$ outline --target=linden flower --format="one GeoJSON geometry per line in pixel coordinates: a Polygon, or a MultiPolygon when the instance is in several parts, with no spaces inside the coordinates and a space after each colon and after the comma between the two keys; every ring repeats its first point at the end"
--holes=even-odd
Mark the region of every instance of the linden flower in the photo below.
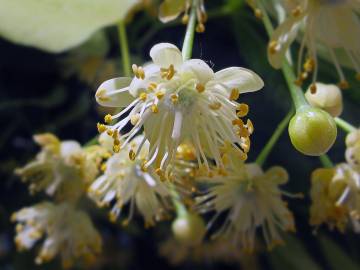
{"type": "Polygon", "coordinates": [[[205,27],[204,24],[207,20],[207,15],[205,9],[204,0],[164,0],[159,9],[159,19],[164,23],[174,20],[179,17],[181,13],[184,13],[182,20],[183,24],[187,24],[189,20],[189,13],[192,5],[194,1],[195,1],[197,19],[198,23],[196,29],[197,32],[201,33],[205,31],[205,27]]]}
{"type": "Polygon", "coordinates": [[[250,251],[254,250],[255,237],[256,229],[261,227],[268,248],[272,248],[274,245],[282,243],[281,237],[278,230],[287,230],[294,231],[294,221],[292,213],[288,210],[287,205],[281,198],[281,195],[286,193],[280,190],[278,186],[286,183],[288,178],[287,172],[282,167],[273,167],[264,173],[258,165],[254,163],[252,164],[246,164],[228,171],[228,175],[211,178],[211,182],[215,184],[209,188],[208,194],[199,197],[197,207],[202,212],[216,211],[216,215],[210,223],[209,226],[224,212],[229,211],[223,225],[213,236],[216,237],[220,236],[232,240],[234,244],[238,244],[243,248],[250,251]]]}
{"type": "Polygon", "coordinates": [[[317,77],[318,64],[317,57],[317,45],[320,41],[329,51],[332,60],[339,76],[340,80],[339,86],[346,89],[348,85],[335,53],[335,49],[341,49],[345,51],[352,63],[357,73],[357,78],[360,79],[360,23],[357,12],[359,11],[360,5],[358,0],[289,0],[285,6],[288,12],[289,16],[274,32],[271,38],[268,49],[268,55],[271,65],[276,68],[280,68],[285,54],[292,43],[298,35],[299,28],[304,24],[304,33],[302,40],[298,58],[298,78],[297,83],[301,84],[308,76],[313,71],[312,84],[313,91],[317,91],[315,84],[317,77]],[[304,64],[303,71],[301,70],[305,49],[307,50],[307,59],[304,64]]]}
{"type": "Polygon", "coordinates": [[[89,217],[85,212],[75,209],[73,205],[67,203],[63,203],[58,205],[48,202],[44,202],[34,206],[24,208],[16,212],[12,216],[12,221],[17,222],[15,242],[19,250],[27,250],[33,247],[40,239],[44,239],[39,253],[35,260],[38,265],[52,260],[55,256],[60,255],[64,268],[69,268],[80,259],[89,264],[95,260],[95,256],[101,251],[102,242],[99,234],[93,225],[89,217]]]}
{"type": "Polygon", "coordinates": [[[327,223],[330,229],[336,228],[343,232],[349,221],[351,222],[356,232],[360,232],[360,174],[354,170],[347,164],[343,163],[338,165],[334,168],[323,168],[315,170],[312,175],[312,184],[311,191],[312,205],[310,211],[310,224],[319,226],[323,223],[327,223]]]}
{"type": "Polygon", "coordinates": [[[22,179],[25,182],[29,182],[29,187],[31,194],[43,190],[49,195],[52,196],[56,195],[58,198],[77,199],[83,191],[85,183],[90,182],[95,178],[98,171],[92,155],[87,155],[87,153],[91,154],[91,148],[88,152],[83,150],[78,142],[74,141],[65,141],[61,142],[57,137],[51,134],[34,135],[35,142],[40,145],[42,149],[35,159],[24,167],[20,168],[15,171],[22,179]]]}
{"type": "Polygon", "coordinates": [[[205,62],[199,59],[194,59],[183,61],[180,50],[174,44],[162,43],[154,46],[149,53],[154,62],[143,67],[133,66],[135,79],[117,78],[106,81],[98,89],[96,93],[96,99],[100,105],[111,107],[126,107],[123,111],[113,116],[109,115],[105,116],[105,122],[108,123],[127,114],[124,118],[113,125],[97,124],[100,132],[106,131],[115,138],[114,143],[114,149],[118,150],[125,147],[130,140],[144,127],[145,136],[143,140],[150,140],[149,157],[145,164],[145,168],[155,162],[155,166],[164,170],[175,157],[177,148],[182,142],[187,142],[194,146],[198,163],[203,164],[208,168],[208,158],[212,158],[216,163],[218,167],[223,167],[220,148],[227,142],[231,143],[245,159],[250,146],[249,136],[253,131],[253,126],[249,119],[246,124],[239,118],[245,116],[248,111],[248,105],[236,102],[240,93],[256,91],[263,87],[263,82],[260,77],[250,70],[238,67],[228,68],[215,73],[205,62]],[[123,144],[119,147],[118,133],[124,129],[130,121],[133,126],[130,131],[122,135],[123,144]]]}
{"type": "Polygon", "coordinates": [[[348,134],[346,138],[346,144],[347,148],[345,154],[347,162],[356,170],[360,173],[360,130],[358,129],[348,134]]]}
{"type": "Polygon", "coordinates": [[[167,199],[170,195],[169,191],[165,184],[160,180],[158,174],[162,174],[158,171],[155,171],[152,167],[145,169],[143,164],[148,154],[148,149],[149,145],[146,141],[142,148],[143,136],[138,136],[131,141],[129,145],[118,153],[109,158],[105,164],[105,173],[96,179],[89,189],[89,196],[100,206],[108,206],[111,202],[115,201],[110,214],[110,220],[115,222],[124,206],[128,203],[130,204],[129,216],[125,223],[126,225],[133,216],[135,206],[144,218],[146,226],[153,225],[155,220],[159,220],[164,213],[167,203],[167,199]]]}

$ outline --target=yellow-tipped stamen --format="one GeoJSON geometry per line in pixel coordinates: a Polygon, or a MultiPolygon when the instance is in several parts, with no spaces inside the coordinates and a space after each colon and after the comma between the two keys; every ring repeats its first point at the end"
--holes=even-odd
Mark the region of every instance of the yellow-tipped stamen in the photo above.
{"type": "Polygon", "coordinates": [[[238,105],[237,110],[237,116],[239,117],[243,117],[247,115],[249,111],[249,106],[247,105],[248,104],[242,103],[238,105]]]}
{"type": "Polygon", "coordinates": [[[134,161],[136,156],[135,152],[131,149],[129,152],[129,159],[133,161],[134,161]]]}
{"type": "Polygon", "coordinates": [[[140,100],[145,101],[146,101],[147,97],[147,93],[143,92],[142,92],[139,97],[140,100]]]}
{"type": "Polygon", "coordinates": [[[213,110],[217,110],[221,108],[222,104],[219,102],[215,102],[211,104],[210,103],[209,108],[213,110]]]}
{"type": "Polygon", "coordinates": [[[171,100],[173,104],[176,104],[178,101],[178,95],[176,94],[172,94],[170,97],[171,100]]]}
{"type": "Polygon", "coordinates": [[[108,115],[105,115],[104,120],[105,123],[110,124],[112,121],[112,116],[110,114],[106,114],[108,115]]]}
{"type": "Polygon", "coordinates": [[[106,131],[107,129],[105,125],[100,123],[97,123],[97,129],[99,133],[102,133],[106,131]]]}
{"type": "Polygon", "coordinates": [[[205,91],[205,86],[203,84],[199,83],[197,83],[195,89],[196,87],[196,90],[200,93],[201,93],[205,91]]]}
{"type": "Polygon", "coordinates": [[[158,113],[159,109],[158,111],[158,106],[155,104],[154,103],[151,107],[151,111],[154,113],[158,113]]]}
{"type": "Polygon", "coordinates": [[[276,54],[278,51],[278,41],[272,40],[274,41],[270,41],[268,47],[268,51],[269,49],[270,54],[276,54]]]}
{"type": "Polygon", "coordinates": [[[238,89],[234,88],[233,90],[232,88],[230,95],[229,100],[233,101],[238,99],[240,94],[240,91],[238,89]]]}

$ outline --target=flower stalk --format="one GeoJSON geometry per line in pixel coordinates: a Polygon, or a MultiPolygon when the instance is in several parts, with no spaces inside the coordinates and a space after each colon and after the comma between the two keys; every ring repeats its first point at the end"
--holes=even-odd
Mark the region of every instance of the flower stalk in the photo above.
{"type": "Polygon", "coordinates": [[[319,158],[322,164],[325,168],[330,168],[334,167],[334,165],[332,161],[331,160],[328,155],[324,154],[324,155],[319,156],[319,158]]]}
{"type": "MultiPolygon", "coordinates": [[[[295,107],[296,111],[298,111],[302,108],[310,106],[306,100],[304,94],[301,89],[302,88],[298,87],[295,83],[296,77],[292,68],[288,60],[286,59],[285,58],[282,67],[282,71],[289,89],[292,100],[295,107]]],[[[262,18],[264,25],[269,37],[271,36],[274,30],[272,23],[264,7],[263,6],[262,1],[259,1],[259,7],[263,15],[262,18]]]]}
{"type": "Polygon", "coordinates": [[[183,60],[187,60],[191,58],[193,46],[195,32],[196,20],[196,6],[198,5],[198,1],[193,1],[190,14],[189,16],[189,20],[187,26],[184,40],[183,44],[182,51],[183,60]]]}
{"type": "Polygon", "coordinates": [[[289,122],[291,118],[294,114],[294,109],[292,108],[285,117],[278,125],[276,129],[267,143],[258,156],[255,162],[261,167],[263,166],[268,156],[277,142],[281,135],[284,131],[288,125],[289,122]]]}
{"type": "Polygon", "coordinates": [[[126,25],[123,19],[118,23],[118,32],[119,42],[122,60],[122,64],[123,70],[125,76],[128,77],[131,75],[131,71],[130,56],[128,42],[126,31],[126,25]]]}
{"type": "Polygon", "coordinates": [[[356,127],[355,127],[346,121],[338,117],[335,117],[334,119],[336,123],[336,125],[346,132],[348,133],[352,132],[356,130],[356,127]]]}

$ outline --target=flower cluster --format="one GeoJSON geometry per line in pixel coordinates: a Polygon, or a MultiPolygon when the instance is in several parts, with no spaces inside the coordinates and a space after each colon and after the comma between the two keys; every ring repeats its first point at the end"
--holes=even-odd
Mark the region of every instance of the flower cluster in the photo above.
{"type": "Polygon", "coordinates": [[[105,124],[97,124],[100,132],[106,132],[114,138],[114,151],[117,152],[125,147],[140,130],[144,127],[144,136],[138,151],[133,153],[135,159],[147,139],[149,143],[149,154],[144,163],[145,169],[151,165],[162,171],[166,170],[175,157],[177,147],[184,142],[188,142],[194,146],[199,166],[205,165],[209,169],[209,158],[214,159],[219,169],[224,167],[222,160],[222,149],[226,144],[230,144],[236,149],[241,159],[245,160],[250,147],[249,137],[254,130],[251,120],[244,122],[241,118],[247,115],[249,109],[247,105],[236,101],[241,93],[256,91],[263,87],[263,82],[259,76],[250,70],[238,67],[232,67],[214,73],[212,69],[203,61],[199,59],[194,59],[183,61],[181,51],[175,46],[168,43],[161,43],[154,46],[149,52],[153,62],[143,67],[133,65],[134,78],[117,78],[109,80],[100,85],[96,93],[96,99],[100,105],[109,107],[124,108],[120,113],[105,116],[105,124]],[[129,122],[133,127],[126,133],[120,134],[126,127],[129,122]],[[112,125],[112,120],[122,119],[112,125]]]}
{"type": "Polygon", "coordinates": [[[88,215],[83,211],[75,209],[73,205],[67,203],[55,204],[48,202],[43,202],[30,207],[23,208],[12,215],[12,221],[17,222],[15,242],[19,250],[24,250],[32,248],[36,242],[44,238],[40,251],[35,261],[38,265],[51,260],[57,255],[60,255],[62,263],[64,268],[70,268],[76,260],[81,259],[89,265],[94,261],[95,257],[101,250],[102,241],[99,234],[93,225],[88,215]]]}
{"type": "Polygon", "coordinates": [[[310,211],[310,224],[317,226],[326,223],[331,229],[336,228],[343,233],[350,222],[356,232],[360,232],[360,172],[358,164],[360,139],[360,130],[356,130],[347,136],[346,142],[347,146],[346,155],[347,163],[341,163],[332,168],[321,168],[314,171],[311,178],[312,182],[311,192],[312,204],[310,211]]]}

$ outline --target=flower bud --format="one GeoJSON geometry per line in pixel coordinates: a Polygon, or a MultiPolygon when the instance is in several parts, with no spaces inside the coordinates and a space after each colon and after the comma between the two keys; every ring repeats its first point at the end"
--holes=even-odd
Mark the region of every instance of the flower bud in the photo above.
{"type": "Polygon", "coordinates": [[[320,109],[306,106],[306,108],[300,109],[290,121],[289,128],[289,133],[292,144],[297,150],[306,155],[315,156],[319,156],[327,152],[331,147],[335,141],[337,134],[336,124],[333,118],[326,112],[320,109]]]}
{"type": "Polygon", "coordinates": [[[316,92],[313,94],[310,88],[306,92],[305,96],[308,102],[313,106],[324,110],[334,117],[338,117],[342,113],[343,107],[342,95],[341,91],[338,86],[330,84],[316,83],[316,92]]]}
{"type": "Polygon", "coordinates": [[[199,216],[195,214],[191,213],[187,213],[186,215],[178,216],[172,224],[172,230],[176,239],[180,242],[187,245],[191,246],[195,246],[200,244],[206,232],[206,228],[203,219],[199,216]]]}

